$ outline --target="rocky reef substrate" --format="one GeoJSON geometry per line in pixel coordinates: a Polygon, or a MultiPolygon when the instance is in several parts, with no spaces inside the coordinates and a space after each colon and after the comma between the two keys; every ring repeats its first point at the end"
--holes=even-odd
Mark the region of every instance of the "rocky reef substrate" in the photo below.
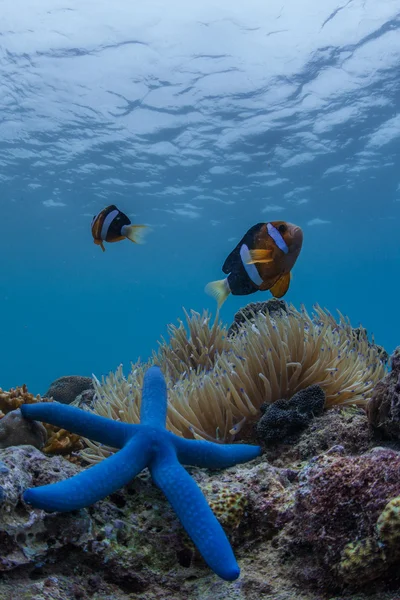
{"type": "Polygon", "coordinates": [[[262,456],[251,463],[216,472],[189,468],[227,532],[241,567],[241,577],[234,583],[223,582],[209,570],[187,537],[171,507],[145,471],[122,490],[86,509],[64,514],[50,514],[24,505],[20,493],[27,487],[46,484],[72,476],[82,468],[60,456],[47,456],[32,446],[15,446],[0,450],[0,600],[94,599],[187,600],[290,600],[341,600],[349,597],[358,600],[395,600],[400,595],[400,450],[394,442],[375,441],[364,410],[356,407],[333,408],[313,419],[307,428],[280,442],[266,445],[262,456]]]}

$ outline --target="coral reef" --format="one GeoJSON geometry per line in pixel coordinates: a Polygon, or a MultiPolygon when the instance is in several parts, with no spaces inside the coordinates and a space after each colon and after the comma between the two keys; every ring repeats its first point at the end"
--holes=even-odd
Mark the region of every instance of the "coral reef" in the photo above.
{"type": "MultiPolygon", "coordinates": [[[[20,590],[36,599],[35,594],[49,589],[50,597],[75,600],[78,590],[83,599],[95,596],[98,600],[138,598],[142,600],[195,599],[290,600],[294,597],[306,600],[343,600],[347,595],[338,591],[352,585],[351,599],[367,600],[367,596],[357,590],[368,582],[368,600],[396,600],[400,592],[400,580],[396,574],[397,559],[388,558],[388,544],[394,545],[398,538],[397,504],[400,456],[397,452],[378,449],[358,457],[346,456],[341,447],[299,464],[291,464],[289,457],[283,467],[272,466],[261,458],[251,464],[235,466],[220,473],[194,468],[188,469],[226,529],[241,568],[241,579],[234,583],[219,582],[207,569],[198,552],[186,535],[170,505],[145,472],[129,484],[102,501],[78,512],[47,514],[20,502],[20,490],[30,486],[38,486],[66,479],[83,470],[58,456],[45,456],[32,447],[24,446],[0,450],[0,470],[2,501],[0,505],[0,571],[0,595],[11,586],[16,598],[24,598],[20,590]],[[385,539],[384,560],[376,545],[378,538],[378,523],[385,539]],[[360,565],[355,576],[355,555],[360,565]],[[371,571],[377,583],[369,579],[371,571]]],[[[335,415],[337,419],[348,410],[335,409],[314,421],[335,415]]],[[[312,435],[311,427],[300,434],[304,438],[312,435]]]]}
{"type": "MultiPolygon", "coordinates": [[[[314,384],[323,388],[327,409],[304,428],[293,431],[266,446],[263,456],[249,464],[230,467],[220,473],[198,468],[187,468],[225,529],[241,570],[241,578],[231,584],[217,579],[205,566],[202,557],[181,526],[173,509],[145,471],[124,487],[86,509],[74,513],[48,514],[21,501],[21,490],[53,483],[87,472],[58,456],[46,456],[29,445],[0,450],[0,600],[31,598],[35,600],[113,599],[118,600],[232,600],[345,600],[397,600],[400,596],[400,509],[400,451],[373,447],[376,442],[364,409],[377,383],[386,373],[383,350],[368,340],[364,329],[354,330],[341,315],[339,321],[318,307],[311,316],[284,303],[270,304],[262,309],[257,303],[244,308],[230,334],[217,322],[211,323],[208,313],[186,315],[187,326],[169,327],[170,342],[163,341],[148,363],[136,363],[126,379],[120,368],[74,400],[73,404],[119,422],[139,423],[144,371],[155,362],[165,369],[170,399],[167,418],[168,429],[181,437],[227,441],[235,437],[254,443],[255,425],[262,412],[287,409],[294,397],[298,398],[289,412],[304,414],[301,391],[314,384]]],[[[95,464],[114,452],[114,447],[91,443],[81,454],[95,464]]],[[[17,393],[0,392],[0,407],[6,412],[16,408],[17,393]],[[8,401],[1,404],[2,393],[8,401]]],[[[384,380],[388,402],[397,386],[390,372],[384,380]]],[[[56,429],[60,452],[68,433],[56,429]]]]}
{"type": "Polygon", "coordinates": [[[39,403],[35,405],[23,405],[20,410],[26,419],[39,419],[57,426],[64,425],[82,435],[87,435],[98,442],[118,447],[120,451],[101,463],[70,479],[56,484],[27,489],[22,496],[25,502],[48,511],[72,511],[88,506],[120,489],[147,467],[155,483],[163,492],[173,507],[185,529],[211,569],[222,578],[231,581],[238,578],[240,571],[229,543],[224,532],[201,493],[181,464],[195,465],[212,469],[221,469],[252,460],[260,455],[261,447],[243,444],[221,445],[203,441],[185,440],[166,431],[167,389],[164,377],[159,367],[151,366],[144,375],[140,419],[140,425],[131,425],[95,415],[77,408],[56,403],[39,403]]]}
{"type": "Polygon", "coordinates": [[[43,398],[39,395],[34,396],[33,394],[29,393],[26,384],[6,391],[0,388],[0,418],[11,411],[19,408],[23,404],[29,404],[39,402],[48,401],[48,398],[43,398]]]}
{"type": "MultiPolygon", "coordinates": [[[[325,454],[312,459],[299,473],[299,485],[294,498],[293,517],[285,534],[286,539],[281,541],[283,550],[296,556],[296,576],[310,581],[311,563],[313,567],[312,583],[317,584],[323,581],[335,586],[341,578],[346,582],[356,581],[362,576],[361,581],[366,582],[376,578],[388,570],[393,561],[387,561],[376,534],[377,521],[389,500],[400,495],[400,454],[391,450],[377,448],[368,453],[357,456],[344,456],[343,448],[337,447],[325,454]],[[377,571],[370,570],[373,563],[377,571]]],[[[394,527],[396,531],[397,523],[393,518],[394,527]]]]}
{"type": "MultiPolygon", "coordinates": [[[[20,420],[13,417],[6,421],[5,425],[2,425],[3,421],[10,412],[20,408],[23,404],[35,404],[41,402],[52,402],[52,399],[29,393],[26,384],[22,386],[14,388],[6,392],[0,388],[0,431],[3,431],[3,439],[7,446],[17,444],[18,439],[29,439],[32,441],[23,441],[18,443],[29,443],[39,448],[43,448],[44,452],[52,454],[61,454],[68,455],[83,448],[83,444],[80,437],[65,430],[43,423],[45,430],[43,436],[39,427],[34,431],[34,426],[28,424],[24,419],[20,420]],[[26,438],[30,426],[33,437],[26,438]],[[7,439],[12,441],[12,443],[7,442],[7,439]]],[[[74,461],[75,457],[67,456],[70,460],[74,461]]]]}
{"type": "Polygon", "coordinates": [[[223,480],[216,474],[210,475],[200,469],[191,469],[192,476],[230,530],[235,532],[232,539],[243,564],[243,577],[236,587],[225,582],[220,586],[216,577],[210,573],[195,548],[189,541],[172,508],[146,473],[142,474],[128,485],[108,498],[80,512],[48,514],[19,502],[20,488],[45,484],[67,478],[82,470],[59,457],[45,457],[37,450],[27,446],[0,451],[0,464],[6,472],[2,483],[4,490],[4,501],[0,506],[0,539],[4,542],[0,551],[0,569],[11,576],[12,572],[28,574],[27,585],[31,585],[33,580],[44,582],[55,576],[58,586],[64,586],[66,577],[70,584],[61,598],[75,598],[70,582],[77,582],[85,598],[91,596],[91,580],[97,576],[99,588],[104,589],[104,598],[134,597],[152,598],[158,589],[158,599],[207,598],[208,589],[220,590],[226,600],[245,584],[254,588],[254,596],[246,594],[246,598],[259,598],[260,589],[274,591],[276,586],[257,579],[264,574],[266,580],[270,576],[262,565],[265,558],[261,557],[255,566],[247,562],[248,529],[252,519],[262,515],[266,525],[260,524],[257,535],[261,538],[264,531],[274,528],[279,499],[267,497],[282,489],[286,477],[267,465],[234,467],[224,472],[223,480]]]}
{"type": "Polygon", "coordinates": [[[38,449],[42,449],[46,443],[47,437],[46,430],[40,422],[30,422],[22,418],[20,408],[10,412],[0,420],[0,448],[4,448],[19,445],[31,445],[38,449]]]}
{"type": "Polygon", "coordinates": [[[56,401],[61,403],[68,404],[72,403],[80,394],[86,390],[93,388],[92,378],[74,375],[72,376],[64,376],[57,379],[51,383],[49,388],[44,396],[49,399],[51,398],[56,401]]]}
{"type": "Polygon", "coordinates": [[[325,400],[325,393],[319,385],[314,384],[298,392],[289,400],[280,399],[272,404],[266,404],[261,405],[260,409],[263,415],[256,425],[256,431],[258,438],[267,443],[283,440],[289,435],[306,427],[313,418],[322,414],[323,412],[325,400]]]}
{"type": "Polygon", "coordinates": [[[391,371],[386,375],[382,381],[378,382],[374,389],[366,408],[369,421],[375,433],[382,438],[395,439],[400,439],[400,345],[394,352],[390,359],[391,371]]]}

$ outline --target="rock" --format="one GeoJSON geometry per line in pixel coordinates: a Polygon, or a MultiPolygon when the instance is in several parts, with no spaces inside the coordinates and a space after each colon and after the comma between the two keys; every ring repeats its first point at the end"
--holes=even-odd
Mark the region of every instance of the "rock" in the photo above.
{"type": "Polygon", "coordinates": [[[42,511],[33,509],[22,502],[21,495],[24,489],[33,485],[42,485],[69,477],[78,472],[79,468],[58,456],[48,459],[38,450],[30,446],[11,447],[0,451],[0,459],[9,471],[1,475],[1,481],[4,497],[0,505],[0,571],[7,572],[24,566],[34,569],[36,564],[44,562],[59,549],[67,546],[85,542],[90,531],[90,518],[84,510],[80,513],[46,514],[42,511]]]}
{"type": "Polygon", "coordinates": [[[261,313],[280,316],[284,316],[288,311],[287,305],[285,301],[276,298],[272,298],[264,302],[251,302],[239,310],[234,316],[234,321],[228,329],[227,336],[229,337],[234,335],[240,330],[240,325],[244,323],[248,320],[252,320],[255,314],[261,313]]]}
{"type": "Polygon", "coordinates": [[[342,569],[342,561],[349,559],[349,551],[354,550],[354,544],[361,540],[371,539],[358,547],[357,554],[362,554],[364,558],[355,581],[358,587],[362,587],[372,579],[387,574],[392,562],[382,562],[382,557],[376,554],[376,571],[371,571],[372,558],[379,545],[374,543],[377,538],[377,522],[387,503],[400,494],[400,453],[391,450],[381,449],[355,457],[332,453],[327,453],[311,460],[301,471],[298,478],[299,486],[296,491],[293,507],[293,517],[281,541],[282,552],[293,555],[295,576],[315,585],[333,587],[341,580],[349,583],[348,569],[342,569]],[[353,548],[349,547],[353,542],[353,548]]]}
{"type": "Polygon", "coordinates": [[[375,387],[373,391],[372,396],[367,406],[367,413],[369,421],[376,435],[384,439],[393,439],[400,440],[400,345],[394,352],[390,360],[391,366],[391,370],[375,387]]]}
{"type": "Polygon", "coordinates": [[[20,409],[9,411],[0,421],[0,448],[6,448],[12,446],[27,445],[31,445],[39,449],[43,448],[47,440],[47,431],[41,423],[34,421],[30,421],[22,417],[20,409]]]}
{"type": "Polygon", "coordinates": [[[358,340],[364,339],[367,341],[369,346],[372,347],[372,346],[377,350],[377,354],[381,361],[386,364],[389,359],[389,355],[385,349],[381,346],[375,343],[372,335],[372,341],[369,340],[367,331],[364,327],[360,326],[361,327],[353,328],[353,333],[358,340]]]}
{"type": "Polygon", "coordinates": [[[305,430],[293,434],[284,441],[279,441],[266,446],[264,457],[270,462],[279,467],[290,467],[324,453],[333,447],[341,446],[345,454],[359,454],[367,452],[372,447],[373,438],[364,409],[354,406],[337,406],[325,411],[322,415],[313,419],[305,430]]]}
{"type": "Polygon", "coordinates": [[[77,396],[86,390],[93,389],[93,384],[91,378],[79,376],[63,376],[53,382],[44,396],[48,398],[52,398],[56,401],[65,404],[69,404],[75,400],[77,396]]]}
{"type": "MultiPolygon", "coordinates": [[[[77,598],[103,600],[231,600],[342,600],[346,597],[337,589],[348,584],[339,567],[344,555],[362,554],[365,558],[361,571],[362,576],[368,560],[373,566],[374,543],[363,543],[362,552],[357,547],[358,539],[375,539],[378,523],[385,540],[397,541],[397,500],[388,505],[390,500],[400,495],[400,454],[391,450],[380,449],[355,457],[346,455],[346,447],[337,445],[324,454],[299,466],[278,468],[261,457],[250,463],[211,473],[202,469],[188,468],[221,520],[233,547],[241,568],[241,579],[230,583],[221,580],[211,572],[186,535],[172,508],[145,471],[129,484],[93,506],[71,513],[47,513],[24,504],[20,495],[26,487],[42,485],[70,477],[82,469],[59,456],[46,456],[30,446],[16,447],[0,450],[0,572],[0,600],[73,600],[77,598]]],[[[400,581],[397,574],[391,575],[386,562],[375,560],[375,572],[382,568],[376,587],[372,580],[365,593],[358,591],[350,596],[355,600],[394,600],[399,597],[400,581]]],[[[357,589],[365,585],[366,577],[356,580],[357,589]]],[[[326,415],[312,422],[322,421],[326,415]]]]}
{"type": "Polygon", "coordinates": [[[96,394],[93,387],[85,390],[81,393],[75,398],[75,405],[79,408],[85,409],[86,408],[93,409],[93,405],[96,398],[96,394]]]}

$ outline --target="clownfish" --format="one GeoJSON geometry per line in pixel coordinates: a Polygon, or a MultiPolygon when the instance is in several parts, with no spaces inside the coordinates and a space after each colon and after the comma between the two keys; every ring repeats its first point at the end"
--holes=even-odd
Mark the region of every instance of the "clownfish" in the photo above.
{"type": "Polygon", "coordinates": [[[114,205],[110,205],[105,208],[95,216],[93,218],[91,225],[92,236],[96,245],[98,245],[105,251],[103,242],[107,242],[111,243],[120,241],[126,238],[135,243],[142,243],[146,227],[145,225],[132,225],[130,219],[114,205]]]}
{"type": "Polygon", "coordinates": [[[225,279],[211,282],[206,285],[205,292],[216,298],[219,309],[230,293],[234,295],[247,295],[258,291],[270,290],[274,297],[280,298],[285,295],[289,287],[292,269],[298,257],[302,247],[303,235],[301,228],[293,224],[282,221],[274,221],[267,223],[259,223],[250,228],[226,259],[222,269],[224,273],[228,275],[225,279]]]}

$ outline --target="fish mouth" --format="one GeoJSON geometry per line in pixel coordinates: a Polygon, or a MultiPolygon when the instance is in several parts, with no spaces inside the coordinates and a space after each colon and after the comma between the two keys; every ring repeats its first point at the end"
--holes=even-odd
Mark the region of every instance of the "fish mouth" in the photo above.
{"type": "Polygon", "coordinates": [[[302,246],[303,240],[303,232],[300,226],[292,225],[291,230],[292,243],[291,246],[291,252],[295,252],[300,250],[302,246]]]}

